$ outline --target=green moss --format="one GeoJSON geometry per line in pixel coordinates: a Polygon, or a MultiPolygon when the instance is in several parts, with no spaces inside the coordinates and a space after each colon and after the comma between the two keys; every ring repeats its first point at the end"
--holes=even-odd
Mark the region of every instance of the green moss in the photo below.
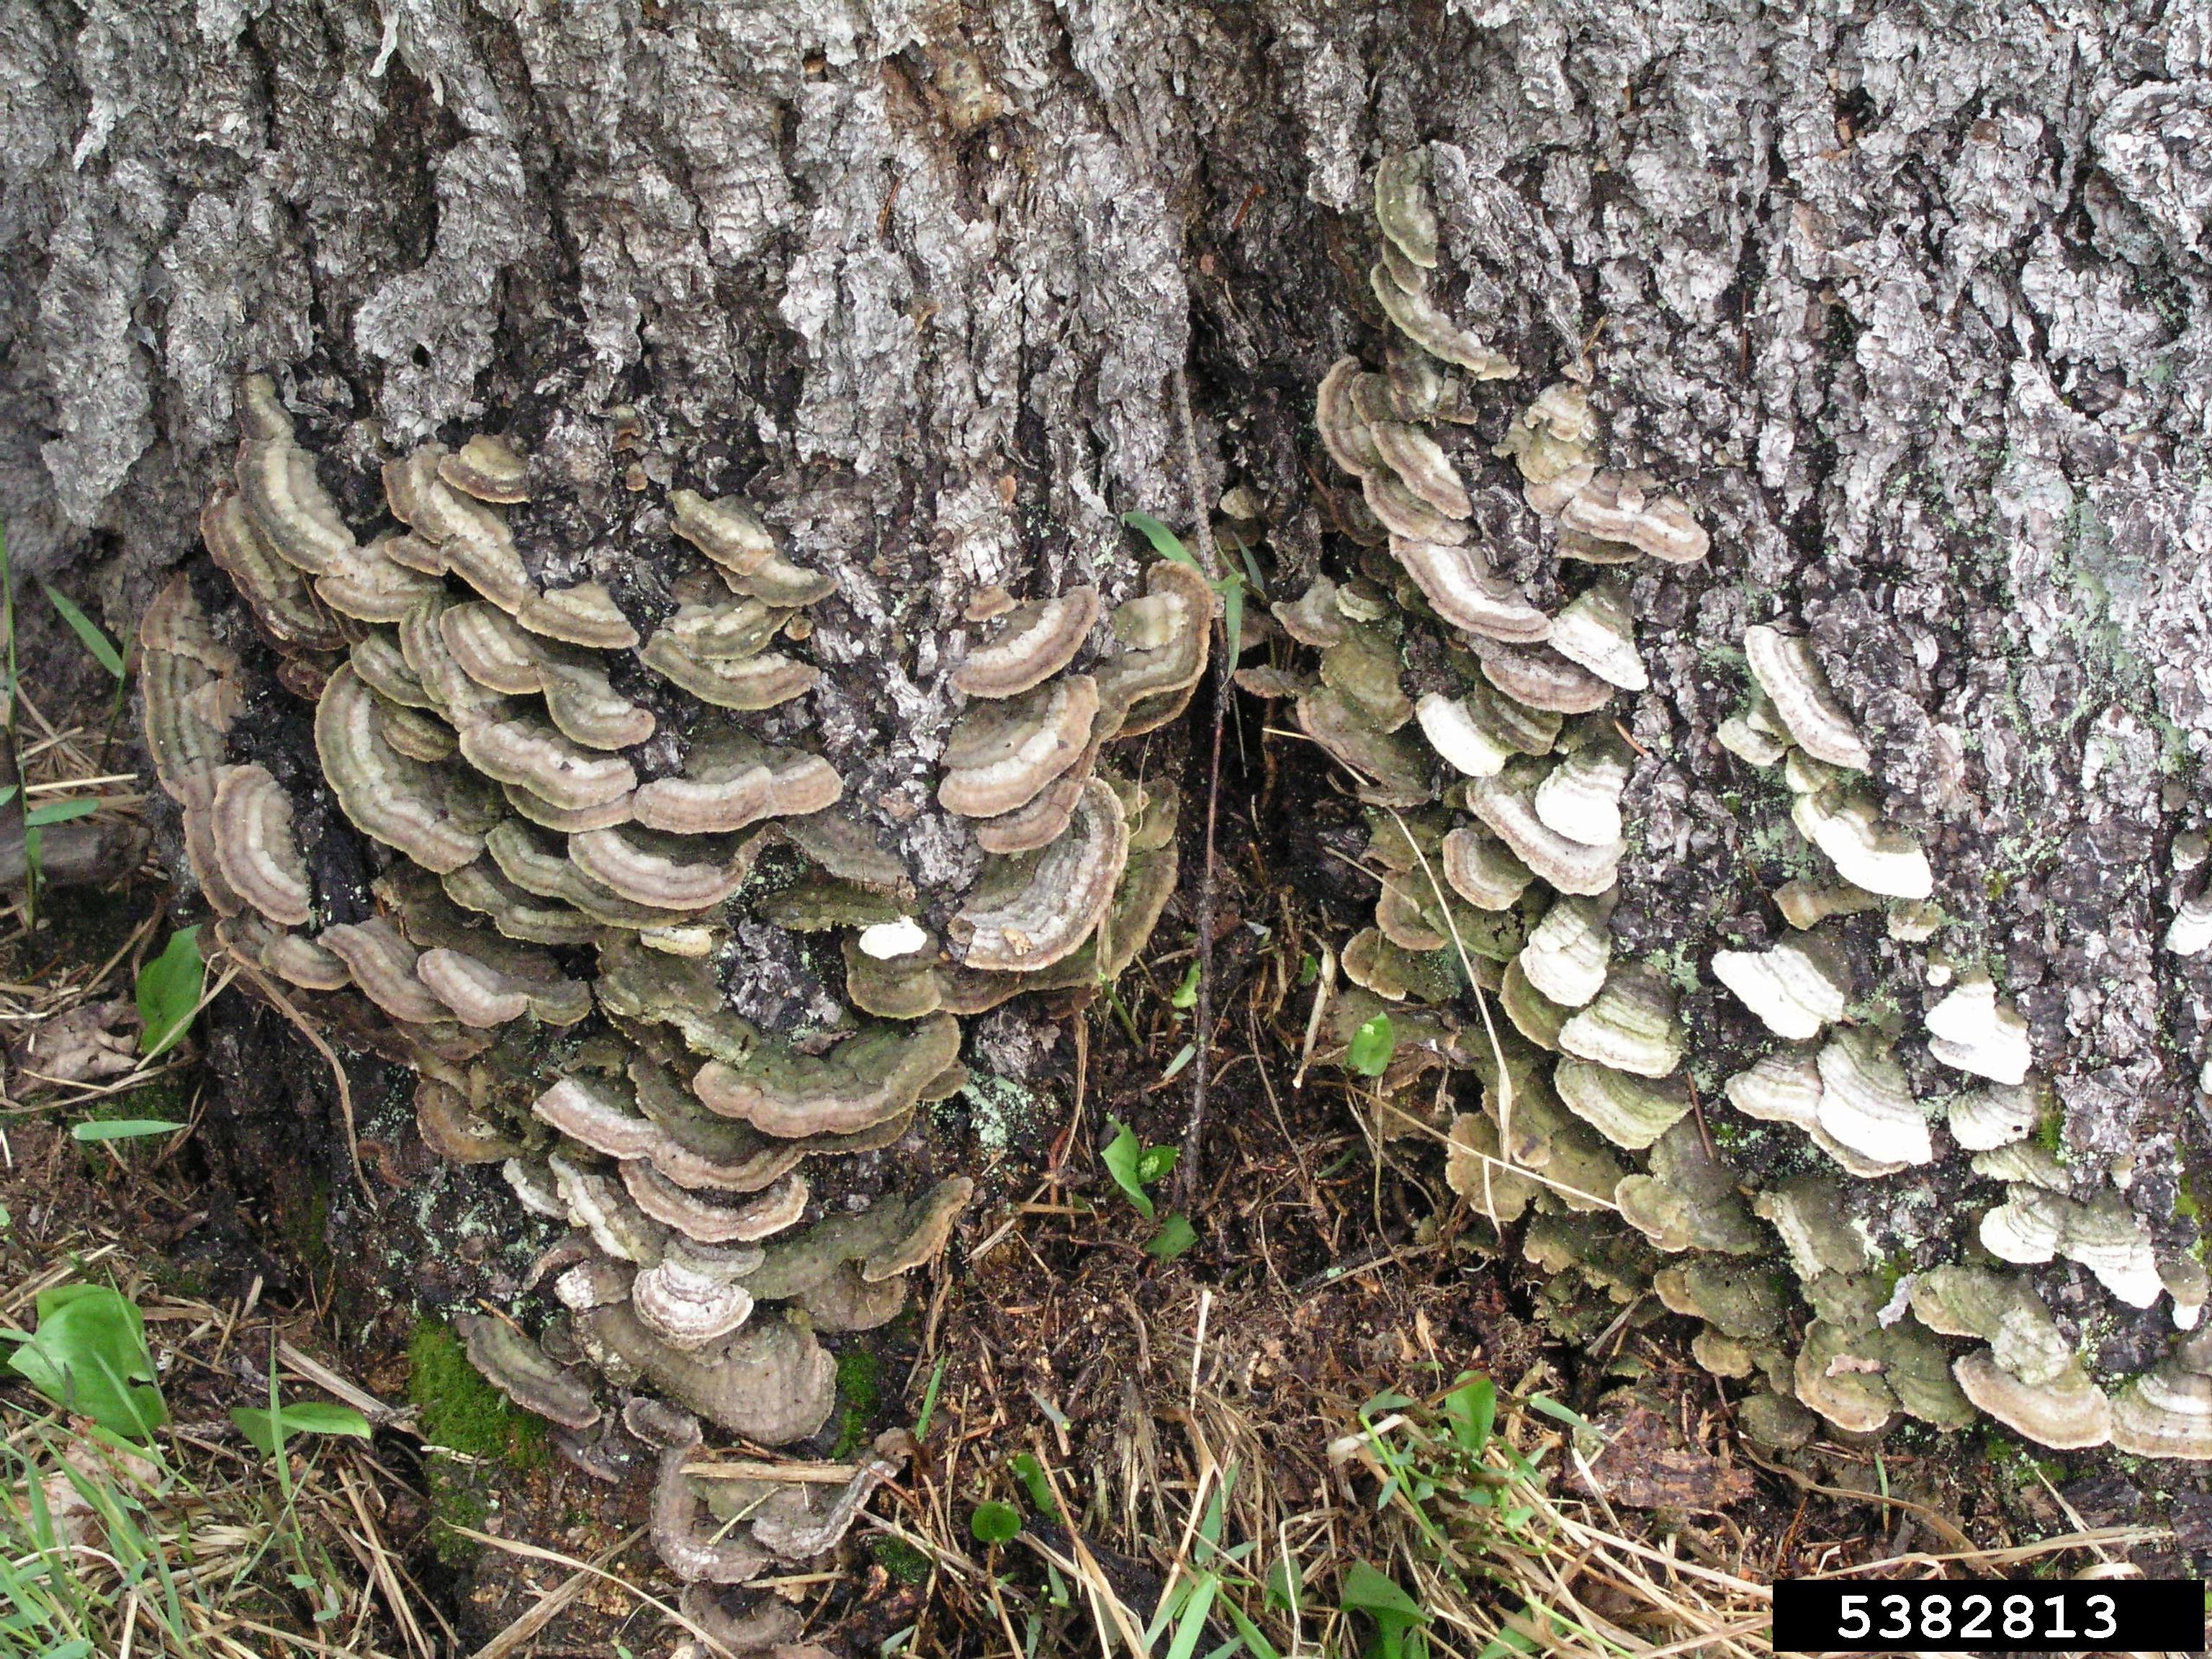
{"type": "Polygon", "coordinates": [[[2039,1121],[2033,1133],[2034,1139],[2045,1151],[2056,1158],[2062,1153],[2063,1122],[2062,1115],[2054,1112],[2039,1121]]]}
{"type": "Polygon", "coordinates": [[[870,1553],[894,1583],[916,1587],[927,1583],[932,1575],[932,1565],[927,1556],[903,1540],[878,1534],[869,1539],[867,1545],[870,1553]]]}
{"type": "Polygon", "coordinates": [[[419,1322],[410,1342],[408,1395],[417,1412],[420,1429],[428,1445],[458,1455],[431,1455],[425,1471],[434,1516],[444,1524],[433,1528],[433,1547],[441,1561],[457,1569],[467,1565],[477,1548],[451,1528],[458,1526],[480,1530],[490,1510],[475,1462],[501,1462],[520,1471],[543,1465],[548,1455],[544,1423],[514,1408],[469,1363],[463,1344],[447,1324],[427,1318],[419,1322]]]}
{"type": "Polygon", "coordinates": [[[848,1458],[869,1443],[868,1428],[881,1404],[881,1361],[872,1349],[855,1345],[838,1355],[837,1385],[840,1401],[839,1430],[832,1455],[838,1459],[848,1458]]]}
{"type": "Polygon", "coordinates": [[[539,1466],[547,1456],[544,1424],[513,1407],[470,1364],[461,1341],[447,1325],[428,1318],[418,1324],[410,1344],[409,1398],[417,1410],[422,1433],[428,1444],[473,1458],[505,1462],[524,1470],[539,1466]]]}

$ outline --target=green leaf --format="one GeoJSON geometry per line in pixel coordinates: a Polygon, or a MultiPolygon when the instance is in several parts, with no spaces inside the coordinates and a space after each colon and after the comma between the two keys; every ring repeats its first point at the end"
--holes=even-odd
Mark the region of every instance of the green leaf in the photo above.
{"type": "Polygon", "coordinates": [[[1474,1373],[1462,1373],[1456,1382],[1456,1386],[1444,1396],[1443,1407],[1455,1438],[1462,1451],[1478,1455],[1488,1440],[1494,1424],[1497,1401],[1494,1385],[1488,1377],[1474,1373]]]}
{"type": "Polygon", "coordinates": [[[1023,1520],[1018,1511],[1006,1503],[986,1501],[977,1504],[970,1515],[970,1531],[977,1540],[988,1544],[1001,1543],[1012,1539],[1022,1530],[1023,1520]]]}
{"type": "Polygon", "coordinates": [[[73,1284],[43,1291],[37,1299],[36,1333],[18,1346],[8,1366],[53,1403],[133,1443],[142,1443],[168,1419],[154,1361],[144,1338],[143,1316],[137,1306],[110,1286],[73,1284]]]}
{"type": "Polygon", "coordinates": [[[1180,1010],[1187,1010],[1194,1007],[1196,1003],[1200,975],[1200,964],[1194,959],[1182,980],[1170,998],[1171,1006],[1180,1010]]]}
{"type": "Polygon", "coordinates": [[[187,1124],[161,1119],[119,1119],[78,1122],[70,1128],[71,1139],[82,1144],[154,1137],[187,1128],[187,1124]]]}
{"type": "Polygon", "coordinates": [[[1139,1181],[1147,1187],[1157,1183],[1172,1171],[1179,1157],[1178,1148],[1166,1146],[1146,1146],[1137,1159],[1136,1171],[1139,1181]]]}
{"type": "Polygon", "coordinates": [[[108,637],[76,604],[50,584],[41,584],[50,601],[88,651],[112,676],[120,681],[126,672],[124,658],[108,637]]]}
{"type": "Polygon", "coordinates": [[[1388,1014],[1377,1014],[1360,1025],[1347,1049],[1347,1061],[1353,1070],[1367,1077],[1379,1077],[1387,1070],[1395,1051],[1395,1038],[1392,1023],[1388,1014]]]}
{"type": "Polygon", "coordinates": [[[1339,1585],[1339,1600],[1343,1611],[1363,1613],[1373,1620],[1386,1644],[1394,1646],[1404,1632],[1427,1622],[1429,1615],[1391,1579],[1366,1562],[1354,1562],[1343,1574],[1339,1585]]]}
{"type": "Polygon", "coordinates": [[[182,1038],[198,1009],[205,981],[205,965],[198,941],[198,925],[181,929],[171,936],[161,955],[147,962],[139,971],[136,984],[136,1001],[143,1025],[141,1040],[142,1053],[149,1057],[162,1053],[182,1038]]]}
{"type": "Polygon", "coordinates": [[[1011,1458],[1009,1468],[1026,1489],[1036,1509],[1048,1518],[1057,1518],[1058,1508],[1044,1470],[1036,1457],[1029,1453],[1020,1453],[1011,1458]]]}
{"type": "Polygon", "coordinates": [[[1109,1120],[1115,1133],[1102,1150],[1101,1158],[1108,1172],[1140,1213],[1149,1220],[1155,1217],[1154,1202],[1146,1192],[1139,1171],[1143,1148],[1134,1131],[1126,1125],[1109,1120]]]}
{"type": "Polygon", "coordinates": [[[1530,1408],[1577,1429],[1586,1431],[1609,1438],[1603,1431],[1570,1407],[1544,1395],[1540,1394],[1530,1397],[1528,1402],[1530,1408]]]}
{"type": "Polygon", "coordinates": [[[1142,533],[1162,556],[1195,569],[1199,568],[1196,561],[1175,533],[1158,520],[1140,512],[1132,512],[1122,514],[1123,523],[1142,533]]]}
{"type": "Polygon", "coordinates": [[[1255,1659],[1281,1659],[1280,1652],[1233,1601],[1224,1601],[1222,1609],[1255,1659]]]}
{"type": "Polygon", "coordinates": [[[937,1402],[942,1382],[949,1361],[949,1357],[940,1357],[933,1370],[914,1428],[914,1437],[917,1443],[925,1441],[937,1402]]]}
{"type": "Polygon", "coordinates": [[[321,1401],[283,1402],[274,1408],[236,1407],[230,1411],[231,1419],[251,1443],[264,1455],[275,1455],[279,1442],[303,1435],[339,1436],[370,1439],[373,1428],[360,1412],[349,1407],[321,1401]]]}
{"type": "Polygon", "coordinates": [[[25,814],[24,822],[27,828],[36,829],[88,817],[98,810],[100,803],[93,799],[77,799],[45,804],[31,807],[25,814]]]}
{"type": "Polygon", "coordinates": [[[1197,1243],[1197,1236],[1191,1223],[1182,1213],[1171,1213],[1164,1218],[1152,1240],[1145,1246],[1146,1253],[1158,1260],[1171,1261],[1189,1250],[1197,1243]]]}
{"type": "Polygon", "coordinates": [[[1231,665],[1241,654],[1243,647],[1242,623],[1243,600],[1243,579],[1241,574],[1233,572],[1212,584],[1214,590],[1222,596],[1224,609],[1224,638],[1231,665]]]}
{"type": "Polygon", "coordinates": [[[1174,1078],[1192,1061],[1196,1053],[1194,1042],[1186,1042],[1171,1060],[1163,1073],[1163,1081],[1174,1078]]]}
{"type": "Polygon", "coordinates": [[[1210,1572],[1200,1576],[1178,1618],[1175,1637],[1167,1651],[1166,1659],[1191,1659],[1205,1631],[1206,1622],[1219,1589],[1218,1576],[1210,1572]]]}
{"type": "Polygon", "coordinates": [[[1319,963],[1316,957],[1310,953],[1304,953],[1301,958],[1297,982],[1300,988],[1311,986],[1319,976],[1319,963]]]}
{"type": "Polygon", "coordinates": [[[1534,1638],[1518,1630],[1506,1627],[1480,1650],[1477,1659],[1505,1659],[1505,1656],[1534,1653],[1539,1649],[1534,1638]]]}

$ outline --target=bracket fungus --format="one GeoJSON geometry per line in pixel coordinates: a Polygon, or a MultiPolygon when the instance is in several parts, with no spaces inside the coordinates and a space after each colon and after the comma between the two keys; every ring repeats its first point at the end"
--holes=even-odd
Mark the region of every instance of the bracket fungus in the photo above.
{"type": "MultiPolygon", "coordinates": [[[[1418,348],[1337,360],[1316,390],[1315,432],[1354,487],[1325,504],[1352,560],[1273,610],[1290,642],[1315,653],[1239,677],[1259,695],[1293,698],[1297,726],[1350,776],[1354,796],[1398,817],[1367,848],[1382,883],[1372,921],[1341,948],[1350,989],[1323,1023],[1341,1042],[1351,1022],[1389,1007],[1402,1051],[1375,1085],[1388,1097],[1437,1065],[1478,1074],[1480,1105],[1450,1120],[1445,1171],[1452,1190],[1495,1226],[1524,1221],[1522,1255],[1547,1277],[1538,1305],[1559,1334],[1587,1340],[1645,1294],[1698,1323],[1694,1356],[1747,1389],[1740,1420],[1767,1444],[1802,1445],[1821,1419],[1869,1434],[1907,1417],[1954,1429],[1982,1412],[2049,1445],[2099,1444],[2111,1434],[2107,1397],[2025,1277],[1971,1319],[1917,1286],[1966,1284],[1960,1253],[2077,1266],[2126,1312],[2170,1296],[2182,1330],[2201,1322],[2205,1279],[2143,1183],[2067,1165],[2028,1137],[2056,1109],[2034,1078],[2027,1024],[1984,980],[1917,951],[1952,922],[1935,901],[1937,872],[1918,833],[1885,817],[1875,757],[1802,629],[1785,621],[1747,629],[1746,699],[1717,734],[1738,761],[1778,775],[1797,834],[1833,871],[1784,884],[1742,947],[1698,951],[1702,975],[1651,922],[1680,903],[1626,904],[1638,960],[1613,939],[1616,884],[1633,862],[1644,746],[1613,731],[1613,700],[1650,688],[1662,665],[1638,647],[1635,617],[1655,586],[1622,566],[1704,559],[1712,543],[1682,495],[1608,458],[1589,386],[1556,382],[1507,419],[1492,458],[1511,465],[1537,535],[1505,531],[1494,480],[1462,423],[1481,419],[1482,374],[1510,368],[1453,313],[1458,236],[1426,191],[1433,151],[1390,155],[1375,173],[1380,257],[1369,275],[1385,322],[1418,348]],[[1674,1006],[1696,979],[1732,991],[1764,1046],[1736,1057],[1723,1090],[1733,1120],[1699,1106],[1684,1066],[1704,1036],[1674,1006]],[[1948,1139],[1911,1085],[1928,1058],[1987,1083],[1949,1100],[1948,1139]],[[1926,1049],[1886,1014],[1931,985],[1926,1049]],[[1947,1200],[1957,1182],[2002,1183],[1996,1204],[1947,1200]],[[1505,1018],[1476,1026],[1468,998],[1490,994],[1505,1018]],[[1893,1292],[1878,1264],[1902,1255],[1914,1265],[1893,1292]],[[1794,1271],[1770,1278],[1758,1260],[1771,1254],[1794,1271]],[[1470,917],[1478,945],[1449,950],[1470,917]]],[[[2183,1347],[2118,1391],[2155,1455],[2212,1455],[2212,1364],[2183,1347]]],[[[2175,949],[2201,948],[2197,903],[2168,929],[2175,949]]],[[[1712,1005],[1696,994],[1680,1005],[1698,1022],[1712,1005]]]]}
{"type": "Polygon", "coordinates": [[[1966,977],[1927,1014],[1930,1054],[1944,1064],[2005,1085],[2023,1085],[2033,1060],[2026,1023],[2009,1004],[1998,998],[1993,982],[1984,974],[1966,977]]]}
{"type": "Polygon", "coordinates": [[[1723,951],[1715,953],[1711,965],[1714,976],[1735,994],[1775,1035],[1792,1042],[1816,1039],[1827,1024],[1843,1018],[1850,1001],[1851,987],[1848,963],[1822,940],[1790,938],[1762,952],[1723,951]]]}
{"type": "MultiPolygon", "coordinates": [[[[676,489],[608,532],[665,581],[673,605],[553,574],[605,568],[605,550],[566,541],[597,512],[514,440],[490,431],[389,457],[380,473],[389,521],[355,526],[330,489],[268,379],[247,384],[237,467],[210,491],[204,537],[258,636],[242,647],[179,575],[144,617],[144,729],[163,789],[181,808],[184,846],[224,946],[306,995],[308,1016],[414,1067],[416,1128],[434,1154],[484,1170],[521,1224],[566,1224],[541,1341],[507,1320],[465,1316],[471,1358],[519,1403],[574,1431],[605,1415],[592,1376],[661,1395],[625,1414],[662,1445],[699,1443],[684,1414],[770,1445],[815,1434],[830,1413],[836,1363],[818,1335],[877,1327],[906,1304],[906,1280],[948,1248],[974,1185],[939,1166],[922,1108],[965,1085],[961,1018],[1032,992],[1088,997],[1141,951],[1176,881],[1174,789],[1115,775],[1110,744],[1175,718],[1206,672],[1215,594],[1198,571],[1163,560],[1108,617],[1107,644],[1086,659],[1104,602],[1090,586],[1025,607],[989,606],[999,624],[950,677],[973,702],[944,750],[943,804],[969,816],[988,856],[965,890],[921,890],[878,830],[902,824],[883,801],[848,803],[839,766],[793,741],[809,723],[773,712],[818,684],[808,611],[837,592],[836,577],[793,561],[746,503],[676,489]],[[843,933],[823,994],[846,1001],[824,1029],[787,1012],[740,1016],[726,979],[744,979],[739,940],[821,927],[843,933]],[[283,752],[283,723],[239,719],[264,694],[313,702],[313,755],[283,752]],[[300,844],[307,823],[350,845],[331,860],[300,844]],[[307,760],[337,812],[293,783],[307,760]]],[[[829,1548],[888,1469],[873,1461],[833,1503],[770,1484],[750,1544],[727,1558],[696,1528],[657,1527],[679,1571],[714,1576],[829,1548]]]]}

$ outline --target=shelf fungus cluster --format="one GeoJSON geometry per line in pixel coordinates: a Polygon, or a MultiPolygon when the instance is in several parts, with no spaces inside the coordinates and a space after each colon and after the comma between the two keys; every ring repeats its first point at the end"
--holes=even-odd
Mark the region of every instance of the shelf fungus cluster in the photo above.
{"type": "MultiPolygon", "coordinates": [[[[1819,1428],[1869,1434],[1905,1418],[1955,1429],[1986,1415],[2042,1443],[2212,1459],[2212,1345],[2182,1335],[2166,1359],[2130,1377],[2101,1372],[2080,1308],[2104,1295],[2125,1322],[2166,1302],[2179,1332],[2196,1333],[2208,1295],[2204,1267],[2130,1202],[2130,1170],[2077,1168],[2056,1155],[2054,1092],[2038,1079],[2028,1026],[1991,977],[1945,954],[1935,869],[1919,837],[1884,814],[1870,747],[1804,635],[1769,624],[1747,630],[1748,699],[1718,735],[1741,761],[1778,772],[1816,871],[1772,894],[1784,928],[1711,957],[1709,976],[1769,1035],[1768,1046],[1701,1101],[1687,1084],[1693,1041],[1675,1002],[1680,965],[1626,960],[1608,927],[1628,835],[1620,805],[1636,758],[1608,705],[1647,687],[1622,564],[1705,557],[1709,540],[1681,500],[1600,464],[1597,425],[1582,387],[1554,385],[1509,420],[1491,455],[1511,462],[1571,598],[1551,611],[1502,573],[1472,434],[1488,401],[1478,383],[1516,370],[1441,306],[1437,228],[1418,156],[1393,158],[1378,171],[1376,292],[1395,332],[1381,369],[1346,357],[1328,373],[1316,398],[1321,441],[1360,488],[1335,504],[1336,526],[1360,550],[1356,574],[1274,607],[1284,631],[1319,654],[1318,667],[1247,670],[1248,690],[1294,700],[1298,727],[1341,768],[1369,812],[1367,865],[1382,885],[1372,923],[1346,943],[1328,1032],[1338,1045],[1385,1012],[1397,1042],[1379,1089],[1414,1113],[1413,1079],[1437,1066],[1478,1075],[1481,1105],[1449,1124],[1451,1187],[1497,1230],[1515,1223],[1555,1328],[1583,1339],[1656,1305],[1695,1320],[1698,1360],[1744,1385],[1743,1423],[1765,1442],[1801,1445],[1819,1428]],[[1926,949],[1927,1004],[1916,1028],[1857,1000],[1869,926],[1901,951],[1926,949]],[[1921,1098],[1912,1078],[1949,1077],[1949,1094],[1921,1098]]],[[[2203,949],[2194,910],[2177,918],[2170,948],[2203,949]]]]}
{"type": "MultiPolygon", "coordinates": [[[[2173,1327],[2194,1332],[2207,1299],[2206,1272],[2181,1237],[2160,1237],[2130,1200],[2131,1170],[2073,1165],[2058,1156],[2054,1092],[2037,1077],[2028,1027],[1987,973],[1960,969],[1932,945],[1919,975],[1935,991],[1917,1031],[1934,1069],[1958,1085],[1940,1102],[1917,1099],[1896,1048],[1911,1032],[1850,1018],[1854,992],[1836,917],[1880,909],[1901,950],[1934,941],[1944,921],[1930,902],[1935,872],[1917,836],[1883,818],[1867,772],[1875,759],[1833,691],[1808,640],[1771,627],[1753,627],[1744,643],[1753,681],[1746,708],[1723,726],[1722,741],[1747,763],[1782,769],[1797,829],[1834,872],[1823,883],[1794,882],[1775,896],[1789,933],[1767,951],[1717,952],[1712,972],[1781,1043],[1723,1085],[1729,1103],[1746,1116],[1802,1130],[1825,1172],[1758,1194],[1753,1203],[1782,1232],[1816,1315],[1780,1395],[1844,1428],[1880,1427],[1900,1414],[1950,1426],[1978,1410],[2042,1444],[2068,1449],[2106,1444],[2141,1455],[2212,1459],[2212,1389],[2197,1335],[2179,1339],[2168,1360],[2107,1388],[2091,1373],[2078,1309],[2062,1324],[2031,1270],[2069,1262],[2130,1317],[2166,1302],[2173,1327]],[[1880,1279],[1865,1280],[1842,1307],[1832,1284],[1812,1277],[1805,1204],[1814,1191],[1822,1213],[1838,1218],[1863,1246],[1848,1278],[1863,1280],[1875,1250],[1934,1265],[1905,1273],[1885,1297],[1880,1279]],[[1963,1179],[1970,1197],[1955,1226],[1900,1227],[1911,1182],[1937,1175],[1963,1179]]],[[[1769,1423],[1788,1415],[1778,1401],[1763,1413],[1769,1423]]]]}
{"type": "Polygon", "coordinates": [[[966,1176],[937,1169],[921,1109],[965,1086],[960,1017],[1036,990],[1085,997],[1141,949],[1176,881],[1174,793],[1104,766],[1109,744],[1173,719],[1205,671],[1213,596],[1196,573],[1164,563],[1110,612],[1091,587],[1022,605],[990,593],[970,613],[985,629],[955,677],[971,702],[945,740],[940,802],[973,823],[986,858],[966,891],[925,893],[852,802],[830,761],[788,743],[804,722],[765,715],[805,696],[820,676],[804,644],[836,580],[793,562],[745,504],[678,489],[625,525],[655,580],[629,602],[597,580],[549,586],[533,545],[560,538],[569,473],[492,434],[423,447],[383,465],[384,528],[362,535],[340,509],[270,380],[256,376],[242,398],[244,442],[202,517],[205,544],[237,601],[187,572],[173,579],[143,618],[144,732],[216,937],[252,985],[413,1072],[420,1136],[443,1159],[495,1168],[522,1210],[557,1225],[527,1287],[547,1318],[469,1317],[471,1358],[515,1402],[550,1419],[579,1466],[602,1474],[624,1434],[659,1449],[655,1536],[685,1577],[726,1584],[827,1551],[894,1462],[879,1455],[839,1490],[720,1484],[689,1471],[706,1425],[770,1446],[812,1437],[832,1414],[836,1364],[821,1338],[882,1327],[906,1305],[908,1277],[943,1251],[974,1191],[966,1176]],[[830,1016],[744,1018],[726,987],[740,939],[768,928],[844,996],[830,1016]]]}

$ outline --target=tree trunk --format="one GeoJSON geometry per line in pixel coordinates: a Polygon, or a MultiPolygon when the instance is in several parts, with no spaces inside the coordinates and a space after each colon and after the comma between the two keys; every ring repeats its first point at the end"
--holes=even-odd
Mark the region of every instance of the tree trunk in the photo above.
{"type": "MultiPolygon", "coordinates": [[[[1378,157],[1431,142],[1446,267],[1528,389],[1583,368],[1615,462],[1644,466],[1689,500],[1714,539],[1707,563],[1639,574],[1635,601],[1654,688],[1635,704],[1637,836],[1613,927],[1624,951],[1706,954],[1757,902],[1735,763],[1712,738],[1744,690],[1737,649],[1750,622],[1802,623],[1871,744],[1887,810],[1928,842],[1954,961],[1998,968],[2065,1106],[2065,1145],[2081,1160],[2134,1160],[2136,1208],[2166,1226],[2204,1143],[2196,1091],[2212,975],[2154,951],[2174,896],[2176,835],[2203,830],[2212,715],[2212,510],[2205,469],[2212,26],[2187,9],[2085,1],[2059,14],[1961,3],[1849,9],[1405,0],[597,3],[536,0],[13,3],[6,11],[0,501],[18,567],[87,573],[119,627],[195,544],[198,503],[230,456],[240,373],[277,371],[317,449],[366,479],[380,455],[470,422],[556,432],[636,410],[646,477],[755,500],[799,558],[841,578],[813,641],[828,672],[815,719],[851,795],[891,816],[924,805],[954,697],[939,651],[976,586],[1131,587],[1124,510],[1188,526],[1239,481],[1264,505],[1271,597],[1295,596],[1324,560],[1313,387],[1342,352],[1378,356],[1367,191],[1378,157]]],[[[962,875],[962,847],[923,837],[908,848],[925,882],[962,875]]]]}

